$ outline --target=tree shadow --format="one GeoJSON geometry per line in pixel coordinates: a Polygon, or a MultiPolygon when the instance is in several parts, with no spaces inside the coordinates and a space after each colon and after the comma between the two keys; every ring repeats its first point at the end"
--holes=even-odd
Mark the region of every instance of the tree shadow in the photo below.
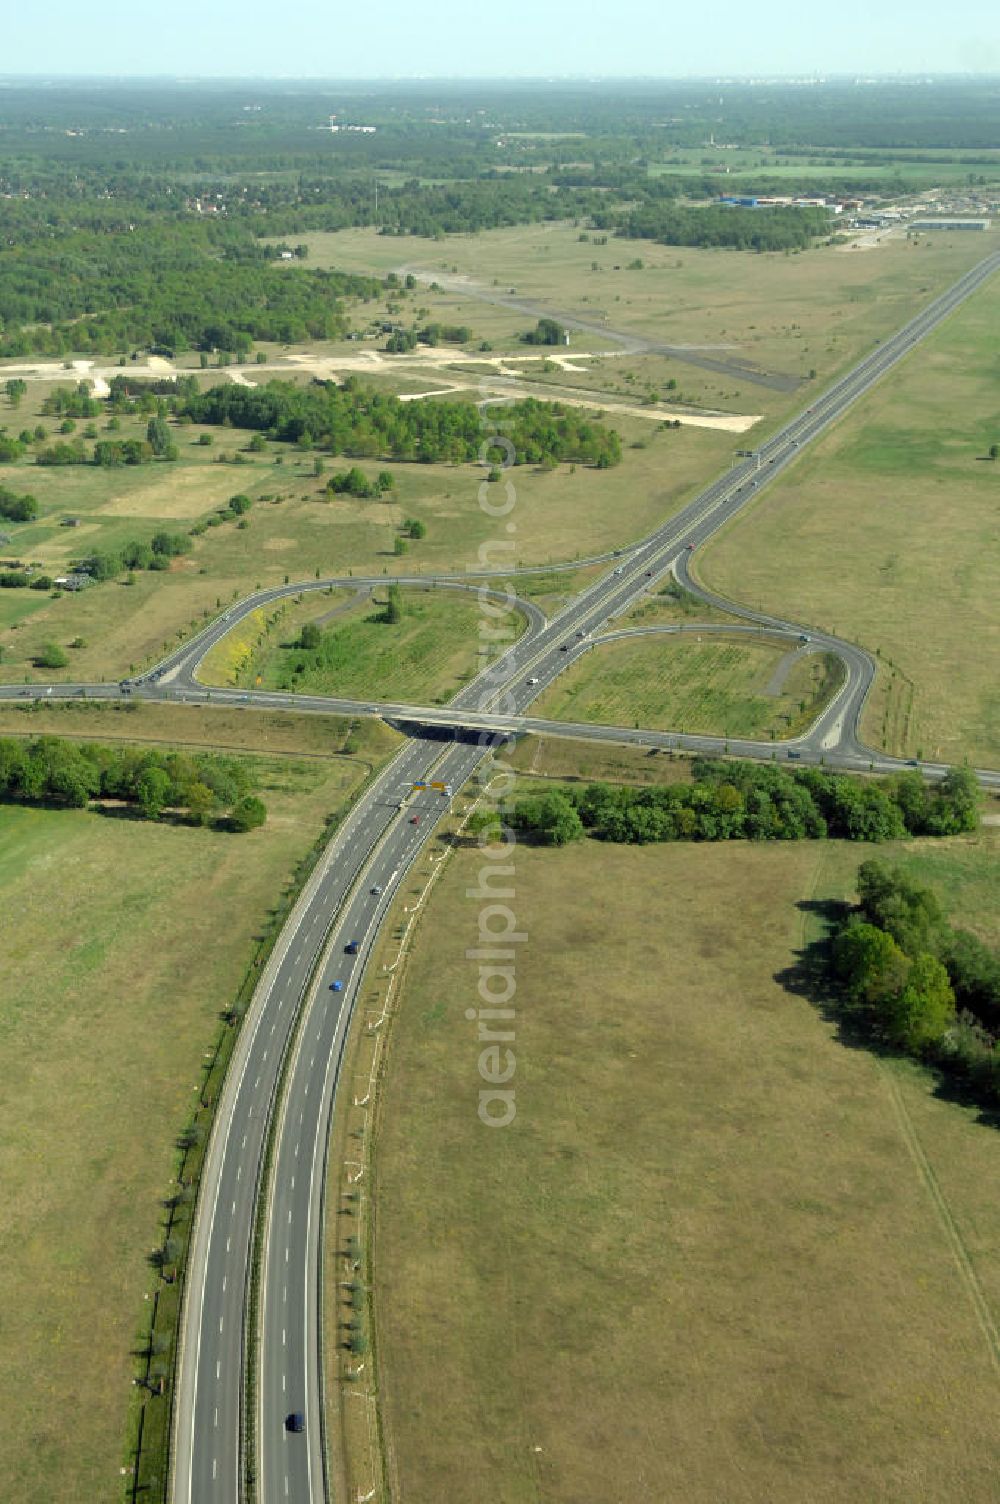
{"type": "Polygon", "coordinates": [[[146,822],[147,817],[137,806],[125,804],[107,804],[100,802],[94,802],[90,807],[94,813],[98,814],[104,818],[130,822],[146,822]]]}

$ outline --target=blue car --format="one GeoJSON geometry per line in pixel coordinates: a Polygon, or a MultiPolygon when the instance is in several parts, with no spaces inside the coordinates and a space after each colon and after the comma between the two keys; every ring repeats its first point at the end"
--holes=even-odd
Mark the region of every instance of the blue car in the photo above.
{"type": "Polygon", "coordinates": [[[337,992],[343,991],[343,982],[339,980],[335,980],[331,985],[330,990],[337,992]]]}

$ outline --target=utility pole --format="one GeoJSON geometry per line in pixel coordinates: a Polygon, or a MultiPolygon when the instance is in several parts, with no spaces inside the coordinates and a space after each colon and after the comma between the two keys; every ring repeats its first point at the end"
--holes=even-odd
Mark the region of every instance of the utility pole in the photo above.
{"type": "Polygon", "coordinates": [[[374,226],[377,231],[378,228],[378,182],[376,176],[374,187],[374,226]]]}

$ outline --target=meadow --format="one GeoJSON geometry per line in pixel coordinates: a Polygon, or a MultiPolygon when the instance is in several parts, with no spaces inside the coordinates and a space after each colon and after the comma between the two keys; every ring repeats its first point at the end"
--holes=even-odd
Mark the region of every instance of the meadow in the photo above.
{"type": "Polygon", "coordinates": [[[819,654],[789,659],[789,648],[762,639],[701,637],[694,626],[684,636],[661,635],[597,643],[541,695],[534,708],[539,715],[565,720],[738,737],[781,738],[794,735],[807,727],[842,680],[840,667],[819,654]]]}
{"type": "MultiPolygon", "coordinates": [[[[996,1497],[995,1461],[981,1443],[996,1404],[1000,1217],[985,1190],[998,1175],[1000,1139],[973,1111],[936,1097],[930,1077],[914,1065],[844,1047],[818,1007],[779,981],[817,927],[813,905],[849,895],[860,852],[836,843],[621,849],[588,842],[556,852],[516,850],[513,907],[529,939],[517,952],[515,1122],[491,1133],[478,1120],[477,1034],[465,1011],[477,996],[474,947],[479,906],[468,898],[483,858],[462,849],[444,872],[419,930],[393,1024],[374,1148],[375,1313],[383,1435],[394,1498],[600,1504],[611,1498],[749,1500],[924,1504],[957,1497],[984,1504],[996,1497]]],[[[939,884],[956,917],[996,943],[997,832],[879,850],[939,884]]]]}

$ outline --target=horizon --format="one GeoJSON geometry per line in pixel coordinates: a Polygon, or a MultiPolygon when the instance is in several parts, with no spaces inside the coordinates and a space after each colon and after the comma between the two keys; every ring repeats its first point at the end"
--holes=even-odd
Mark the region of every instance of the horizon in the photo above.
{"type": "Polygon", "coordinates": [[[41,82],[78,83],[168,82],[178,84],[325,84],[348,85],[425,84],[429,85],[483,83],[534,86],[568,83],[598,86],[609,84],[652,84],[771,85],[784,83],[798,85],[904,83],[929,86],[939,82],[1000,83],[1000,69],[990,71],[917,69],[890,71],[858,68],[817,72],[808,69],[777,72],[754,70],[746,72],[631,73],[553,72],[526,74],[426,73],[347,74],[241,73],[199,73],[189,70],[146,73],[119,70],[105,73],[44,71],[0,72],[0,84],[41,82]]]}

